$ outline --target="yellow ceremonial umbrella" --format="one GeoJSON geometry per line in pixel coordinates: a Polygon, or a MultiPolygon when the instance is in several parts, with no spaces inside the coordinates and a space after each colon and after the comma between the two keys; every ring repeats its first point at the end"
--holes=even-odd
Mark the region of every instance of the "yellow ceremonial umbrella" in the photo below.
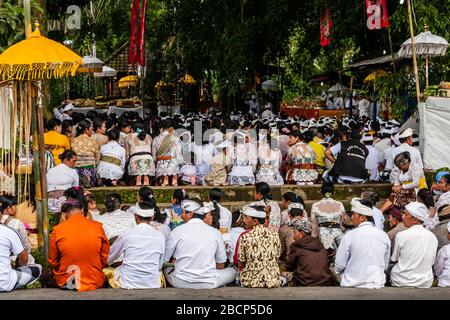
{"type": "Polygon", "coordinates": [[[25,130],[20,130],[18,142],[28,144],[31,130],[30,125],[32,121],[36,124],[32,132],[34,158],[40,161],[33,161],[38,217],[39,238],[38,238],[39,246],[42,250],[46,259],[48,255],[48,243],[47,196],[44,134],[42,80],[49,79],[56,79],[68,76],[75,76],[76,71],[83,61],[81,57],[63,45],[42,36],[39,29],[39,23],[35,22],[35,31],[30,34],[28,38],[10,47],[0,55],[0,78],[6,82],[11,82],[15,89],[13,91],[14,116],[19,119],[26,118],[36,114],[33,121],[29,120],[22,122],[25,130]],[[32,112],[34,106],[33,81],[37,86],[37,112],[32,112]],[[23,135],[22,131],[29,134],[23,135]]]}
{"type": "Polygon", "coordinates": [[[364,80],[364,82],[371,82],[375,81],[376,78],[384,77],[388,77],[389,75],[389,73],[383,70],[377,70],[368,75],[364,80]]]}
{"type": "Polygon", "coordinates": [[[180,80],[180,82],[182,82],[189,85],[194,85],[196,84],[196,80],[190,75],[187,72],[180,80]]]}
{"type": "Polygon", "coordinates": [[[131,75],[132,76],[127,76],[120,79],[118,85],[118,87],[122,89],[123,88],[135,87],[137,86],[138,78],[137,76],[131,75]]]}
{"type": "Polygon", "coordinates": [[[36,28],[29,38],[18,43],[5,50],[0,56],[0,77],[4,80],[38,80],[54,78],[59,78],[70,75],[74,76],[78,67],[82,64],[83,59],[65,46],[45,37],[41,36],[38,23],[36,23],[36,28]]]}

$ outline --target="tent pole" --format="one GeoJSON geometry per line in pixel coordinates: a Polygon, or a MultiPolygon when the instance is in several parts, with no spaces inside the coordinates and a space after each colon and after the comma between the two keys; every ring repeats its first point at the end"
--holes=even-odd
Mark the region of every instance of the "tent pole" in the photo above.
{"type": "Polygon", "coordinates": [[[40,172],[42,193],[42,200],[43,228],[44,250],[46,261],[48,258],[49,243],[48,220],[47,216],[48,206],[47,186],[46,175],[45,150],[44,135],[44,107],[42,102],[43,98],[42,89],[42,81],[39,81],[38,86],[38,102],[37,106],[38,110],[37,114],[38,118],[39,142],[40,163],[39,164],[40,168],[40,172]]]}
{"type": "Polygon", "coordinates": [[[412,9],[411,0],[407,0],[408,8],[409,26],[411,39],[412,55],[413,59],[414,71],[416,85],[417,101],[419,105],[420,103],[420,86],[418,72],[417,58],[415,48],[414,37],[414,33],[412,15],[412,9]]]}
{"type": "Polygon", "coordinates": [[[48,257],[49,240],[47,215],[48,205],[47,190],[46,175],[45,155],[44,132],[44,124],[42,96],[42,81],[37,82],[37,97],[36,114],[33,120],[33,150],[35,158],[34,165],[34,170],[36,194],[36,202],[38,205],[38,218],[39,234],[44,256],[47,261],[48,257]]]}
{"type": "MultiPolygon", "coordinates": [[[[352,74],[351,78],[350,87],[350,98],[349,113],[349,117],[352,118],[353,116],[353,87],[354,77],[352,74]]],[[[345,110],[345,105],[344,108],[345,110]]]]}

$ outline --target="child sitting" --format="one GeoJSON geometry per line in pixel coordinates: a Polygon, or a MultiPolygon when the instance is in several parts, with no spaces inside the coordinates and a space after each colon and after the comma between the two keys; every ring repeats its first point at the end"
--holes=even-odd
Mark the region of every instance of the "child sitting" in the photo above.
{"type": "Polygon", "coordinates": [[[181,218],[182,213],[181,204],[182,201],[188,198],[188,196],[185,190],[183,189],[178,189],[174,191],[172,199],[172,206],[171,206],[165,210],[168,218],[170,219],[169,227],[172,230],[181,225],[184,223],[182,217],[181,218]]]}
{"type": "Polygon", "coordinates": [[[88,194],[85,199],[86,199],[88,214],[89,219],[96,221],[96,220],[100,215],[101,214],[97,207],[97,205],[96,198],[94,194],[88,194]]]}

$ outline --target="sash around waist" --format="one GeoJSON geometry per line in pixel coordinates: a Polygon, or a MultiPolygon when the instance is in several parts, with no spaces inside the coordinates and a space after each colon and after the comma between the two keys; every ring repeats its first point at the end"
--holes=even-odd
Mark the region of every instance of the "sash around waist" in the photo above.
{"type": "Polygon", "coordinates": [[[291,168],[296,169],[308,170],[312,170],[316,169],[316,168],[315,164],[295,164],[291,166],[293,167],[291,168]]]}
{"type": "Polygon", "coordinates": [[[100,161],[101,161],[115,165],[120,166],[121,164],[121,160],[118,158],[112,156],[108,156],[104,155],[102,157],[101,155],[100,161]]]}
{"type": "Polygon", "coordinates": [[[171,156],[160,156],[162,157],[158,157],[157,160],[158,161],[164,161],[171,160],[174,158],[171,156]]]}
{"type": "Polygon", "coordinates": [[[153,155],[149,152],[137,152],[133,154],[130,157],[130,159],[137,156],[151,156],[153,155]]]}

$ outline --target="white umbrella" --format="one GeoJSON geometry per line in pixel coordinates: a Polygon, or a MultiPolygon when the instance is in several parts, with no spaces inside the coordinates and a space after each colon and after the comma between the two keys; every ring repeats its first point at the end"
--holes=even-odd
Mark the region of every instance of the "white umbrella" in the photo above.
{"type": "Polygon", "coordinates": [[[102,72],[94,73],[94,77],[97,78],[102,78],[113,77],[117,76],[117,72],[116,70],[112,68],[107,66],[103,66],[102,72]]]}
{"type": "Polygon", "coordinates": [[[348,91],[348,88],[339,83],[331,87],[328,91],[329,92],[335,92],[348,91]]]}
{"type": "Polygon", "coordinates": [[[277,82],[276,82],[273,80],[268,80],[262,83],[262,88],[263,90],[272,91],[278,91],[279,88],[277,82]]]}
{"type": "Polygon", "coordinates": [[[104,62],[97,58],[92,56],[86,56],[84,57],[83,58],[83,62],[81,66],[77,69],[77,72],[81,73],[102,72],[102,67],[103,69],[104,62]]]}
{"type": "MultiPolygon", "coordinates": [[[[414,43],[416,55],[420,56],[424,56],[426,61],[426,85],[428,88],[428,71],[429,57],[445,56],[449,43],[443,38],[439,36],[433,34],[428,30],[428,26],[425,26],[425,31],[414,37],[414,43]]],[[[411,41],[411,38],[402,44],[401,48],[398,54],[401,57],[412,57],[413,53],[411,41]]]]}

